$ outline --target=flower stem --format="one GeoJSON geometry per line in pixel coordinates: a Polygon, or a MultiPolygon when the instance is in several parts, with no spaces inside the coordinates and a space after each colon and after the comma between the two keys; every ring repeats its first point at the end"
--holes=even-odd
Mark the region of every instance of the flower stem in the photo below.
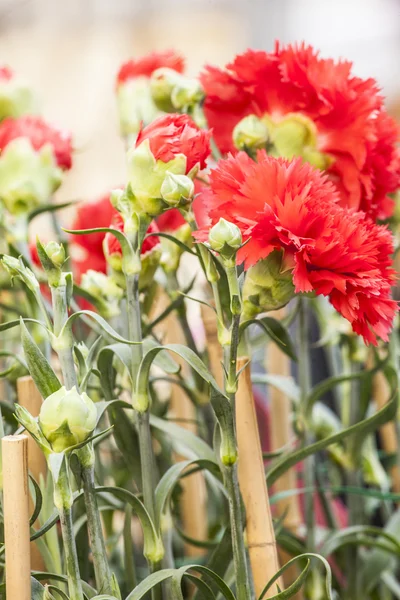
{"type": "MultiPolygon", "coordinates": [[[[313,443],[313,435],[308,424],[309,416],[307,413],[307,402],[310,389],[310,350],[308,340],[308,316],[304,298],[299,298],[298,346],[298,372],[300,392],[300,409],[303,420],[302,425],[303,429],[302,432],[303,437],[302,442],[305,447],[313,443]]],[[[310,456],[304,460],[305,512],[306,534],[306,546],[308,552],[313,552],[315,548],[314,496],[313,492],[314,482],[314,457],[310,456]]]]}
{"type": "MultiPolygon", "coordinates": [[[[54,319],[53,330],[54,336],[59,336],[68,317],[66,293],[67,293],[66,286],[61,284],[56,287],[51,286],[51,291],[54,319]]],[[[79,392],[79,388],[75,368],[73,353],[73,342],[63,348],[56,350],[60,361],[60,364],[64,382],[66,388],[70,389],[75,386],[79,392]]]]}

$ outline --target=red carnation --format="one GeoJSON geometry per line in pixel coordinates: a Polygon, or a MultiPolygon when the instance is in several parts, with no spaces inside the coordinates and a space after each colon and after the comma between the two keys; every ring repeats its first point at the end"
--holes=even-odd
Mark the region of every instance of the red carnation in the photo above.
{"type": "Polygon", "coordinates": [[[170,68],[180,73],[184,72],[185,64],[184,58],[176,52],[172,50],[166,50],[168,51],[154,52],[140,58],[130,60],[122,65],[117,75],[117,86],[129,80],[142,76],[149,78],[156,69],[163,67],[170,68]]]}
{"type": "Polygon", "coordinates": [[[392,207],[386,196],[400,187],[400,173],[395,167],[397,128],[394,122],[385,114],[376,83],[373,79],[363,80],[351,74],[351,63],[320,58],[312,48],[304,45],[281,48],[277,42],[274,52],[250,51],[238,56],[224,70],[209,66],[200,78],[206,93],[205,113],[219,147],[225,153],[234,150],[232,139],[233,127],[246,116],[252,114],[265,119],[270,127],[279,126],[291,119],[307,119],[315,135],[315,146],[310,149],[325,158],[327,171],[340,190],[340,202],[345,206],[363,210],[375,218],[385,218],[391,215],[392,207]]]}
{"type": "Polygon", "coordinates": [[[149,140],[150,149],[156,160],[160,160],[166,163],[174,159],[176,155],[181,154],[185,155],[187,159],[186,170],[186,175],[198,164],[202,170],[206,165],[206,160],[210,154],[210,132],[199,129],[192,119],[188,115],[168,114],[158,118],[139,132],[135,145],[137,147],[146,140],[149,140]]]}
{"type": "Polygon", "coordinates": [[[15,119],[11,118],[7,118],[2,121],[0,125],[0,150],[3,150],[13,140],[19,138],[28,138],[35,150],[39,150],[46,144],[51,144],[58,165],[63,169],[70,169],[72,165],[72,144],[70,134],[57,129],[48,124],[39,117],[29,116],[23,116],[15,119]]]}
{"type": "MultiPolygon", "coordinates": [[[[117,254],[122,256],[121,246],[118,240],[110,231],[105,237],[104,243],[107,255],[112,255],[117,254]]],[[[141,254],[144,256],[154,248],[160,244],[160,240],[158,236],[149,236],[151,237],[146,237],[142,245],[141,254]]],[[[112,220],[110,227],[120,231],[124,231],[124,222],[122,216],[118,213],[116,213],[112,220]]],[[[159,229],[153,220],[148,227],[147,233],[157,233],[159,229]]]]}
{"type": "MultiPolygon", "coordinates": [[[[376,335],[387,340],[397,305],[391,298],[391,288],[394,278],[391,257],[393,247],[391,234],[385,227],[376,225],[362,212],[358,212],[338,206],[339,196],[333,184],[319,171],[299,159],[291,161],[269,157],[264,151],[259,151],[256,162],[242,152],[220,163],[210,176],[211,190],[207,199],[207,209],[213,225],[222,217],[239,225],[244,240],[250,240],[239,252],[239,259],[245,261],[246,269],[276,250],[283,250],[285,266],[291,269],[296,293],[313,291],[318,295],[327,295],[333,305],[352,325],[354,331],[364,337],[366,343],[376,343],[376,335]]],[[[208,233],[202,230],[199,237],[204,240],[208,233]]]]}

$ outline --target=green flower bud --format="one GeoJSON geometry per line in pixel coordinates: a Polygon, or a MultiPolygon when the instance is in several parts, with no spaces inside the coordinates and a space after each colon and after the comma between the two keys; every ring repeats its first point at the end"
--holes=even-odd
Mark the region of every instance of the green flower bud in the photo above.
{"type": "Polygon", "coordinates": [[[269,131],[267,125],[255,115],[249,115],[242,119],[235,127],[232,134],[235,147],[240,150],[254,150],[266,148],[269,140],[269,131]]]}
{"type": "Polygon", "coordinates": [[[66,256],[65,255],[65,249],[63,245],[58,243],[54,241],[51,241],[45,245],[45,251],[47,255],[54,265],[60,267],[64,264],[66,256]]]}
{"type": "Polygon", "coordinates": [[[204,98],[205,94],[199,80],[194,78],[189,78],[181,76],[172,90],[171,95],[171,100],[172,104],[176,110],[180,110],[200,104],[204,98]]]}
{"type": "Polygon", "coordinates": [[[8,144],[0,156],[0,199],[11,214],[16,215],[28,213],[41,205],[46,203],[61,183],[61,170],[57,165],[50,145],[45,145],[38,151],[34,150],[29,141],[24,138],[17,138],[8,144]]]}
{"type": "Polygon", "coordinates": [[[37,114],[37,99],[31,87],[21,78],[15,75],[9,79],[0,79],[0,121],[8,117],[16,118],[25,114],[37,114]]]}
{"type": "Polygon", "coordinates": [[[145,140],[138,147],[134,147],[130,149],[127,156],[128,160],[128,173],[129,187],[131,192],[130,197],[133,212],[143,215],[148,215],[152,217],[158,216],[165,208],[165,203],[162,197],[161,188],[167,173],[178,175],[185,175],[187,159],[183,154],[178,154],[170,161],[166,163],[160,160],[156,160],[150,149],[149,141],[145,140]]]}
{"type": "Polygon", "coordinates": [[[22,259],[17,259],[8,255],[2,255],[1,262],[12,279],[16,278],[21,280],[33,293],[37,293],[39,289],[39,283],[34,273],[27,267],[25,265],[22,259]]]}
{"type": "Polygon", "coordinates": [[[174,70],[166,67],[157,69],[153,73],[150,82],[150,90],[153,101],[157,108],[165,112],[174,112],[175,108],[171,100],[171,96],[174,88],[182,78],[182,76],[174,70]]]}
{"type": "Polygon", "coordinates": [[[47,398],[42,405],[39,416],[39,424],[43,434],[55,452],[61,452],[72,446],[85,441],[92,433],[95,428],[97,420],[97,413],[95,405],[86,393],[79,393],[75,387],[68,391],[64,386],[47,398]]]}
{"type": "Polygon", "coordinates": [[[143,291],[153,283],[156,270],[160,263],[161,253],[161,245],[156,246],[149,251],[141,254],[141,268],[139,280],[139,291],[143,291]]]}
{"type": "Polygon", "coordinates": [[[247,272],[242,291],[243,297],[244,314],[246,318],[253,318],[261,313],[279,309],[284,306],[293,298],[295,294],[292,275],[291,268],[285,268],[283,260],[283,253],[279,251],[274,251],[265,259],[260,260],[252,267],[247,272]]]}
{"type": "Polygon", "coordinates": [[[147,77],[138,77],[129,80],[118,86],[117,94],[117,103],[120,127],[121,134],[126,137],[136,135],[139,131],[142,124],[147,125],[157,118],[161,113],[157,108],[152,98],[149,81],[147,77]]]}
{"type": "Polygon", "coordinates": [[[164,180],[161,186],[161,195],[164,201],[171,207],[176,207],[187,204],[193,199],[195,189],[194,184],[191,178],[185,175],[177,175],[168,171],[164,180]]]}
{"type": "Polygon", "coordinates": [[[220,218],[219,222],[210,229],[209,236],[209,243],[211,248],[223,256],[230,257],[239,249],[242,243],[242,236],[239,227],[223,218],[220,218]]]}
{"type": "Polygon", "coordinates": [[[119,302],[124,294],[123,290],[116,282],[113,278],[102,273],[90,269],[82,275],[81,284],[82,289],[86,291],[96,299],[96,307],[103,316],[109,318],[120,314],[119,302]]]}

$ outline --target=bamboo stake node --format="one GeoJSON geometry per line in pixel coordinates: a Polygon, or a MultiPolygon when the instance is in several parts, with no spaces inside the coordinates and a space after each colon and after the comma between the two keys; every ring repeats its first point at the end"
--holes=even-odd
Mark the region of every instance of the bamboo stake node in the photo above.
{"type": "Polygon", "coordinates": [[[28,475],[28,438],[25,434],[15,436],[7,436],[2,439],[3,485],[5,552],[6,600],[31,600],[30,563],[30,541],[28,475]]]}

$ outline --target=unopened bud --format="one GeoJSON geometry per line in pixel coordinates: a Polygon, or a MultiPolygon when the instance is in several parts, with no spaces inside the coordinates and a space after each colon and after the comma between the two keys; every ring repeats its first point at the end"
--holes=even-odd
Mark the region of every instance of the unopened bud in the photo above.
{"type": "Polygon", "coordinates": [[[201,103],[204,98],[204,91],[198,79],[192,78],[187,78],[181,76],[172,90],[171,95],[171,100],[172,104],[176,110],[181,110],[201,103]]]}
{"type": "Polygon", "coordinates": [[[61,452],[72,446],[85,441],[91,434],[95,428],[97,420],[97,413],[95,405],[86,393],[79,393],[75,387],[68,391],[64,386],[47,398],[42,405],[39,416],[39,424],[43,434],[55,452],[61,452]]]}
{"type": "Polygon", "coordinates": [[[50,241],[45,247],[45,251],[47,255],[54,265],[60,267],[64,264],[65,260],[65,249],[63,245],[58,243],[54,241],[50,241]]]}
{"type": "Polygon", "coordinates": [[[209,244],[212,249],[224,256],[232,256],[240,247],[242,243],[242,235],[238,226],[222,218],[220,218],[219,222],[212,227],[209,233],[209,244]]]}
{"type": "Polygon", "coordinates": [[[171,207],[176,207],[187,204],[193,199],[195,189],[194,188],[194,184],[191,178],[185,175],[177,175],[168,171],[164,180],[161,186],[161,195],[164,201],[171,207]]]}
{"type": "Polygon", "coordinates": [[[240,150],[252,150],[261,149],[266,147],[269,139],[269,132],[265,123],[255,115],[249,115],[242,119],[234,128],[232,136],[235,147],[240,150]]]}
{"type": "Polygon", "coordinates": [[[164,67],[154,71],[151,77],[150,87],[152,98],[157,108],[165,112],[174,112],[175,108],[171,100],[171,96],[174,88],[182,77],[175,70],[164,67]]]}
{"type": "Polygon", "coordinates": [[[253,266],[247,272],[242,291],[243,299],[244,311],[246,318],[252,318],[261,313],[279,309],[287,304],[294,296],[295,289],[293,284],[292,269],[286,269],[283,260],[283,253],[278,251],[273,251],[266,259],[262,259],[253,266]]]}

